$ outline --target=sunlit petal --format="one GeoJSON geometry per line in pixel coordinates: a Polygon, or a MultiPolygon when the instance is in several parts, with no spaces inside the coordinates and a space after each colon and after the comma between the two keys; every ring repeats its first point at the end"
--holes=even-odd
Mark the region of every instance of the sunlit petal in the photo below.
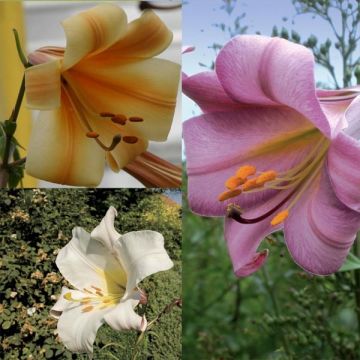
{"type": "Polygon", "coordinates": [[[127,18],[125,12],[117,6],[112,4],[102,4],[95,7],[72,16],[63,21],[62,23],[66,36],[66,48],[64,56],[63,70],[69,69],[89,54],[94,55],[104,50],[113,44],[125,33],[127,26],[127,18]]]}
{"type": "Polygon", "coordinates": [[[26,169],[27,173],[35,177],[52,182],[63,184],[86,186],[92,187],[98,185],[102,178],[104,169],[104,152],[96,143],[93,139],[90,139],[85,136],[86,131],[80,122],[67,99],[63,96],[63,106],[59,109],[55,111],[42,111],[39,116],[34,122],[29,145],[26,164],[26,169]]]}
{"type": "Polygon", "coordinates": [[[25,77],[26,99],[27,107],[40,110],[48,110],[57,108],[60,106],[61,92],[61,60],[56,60],[33,66],[25,70],[25,77]]]}

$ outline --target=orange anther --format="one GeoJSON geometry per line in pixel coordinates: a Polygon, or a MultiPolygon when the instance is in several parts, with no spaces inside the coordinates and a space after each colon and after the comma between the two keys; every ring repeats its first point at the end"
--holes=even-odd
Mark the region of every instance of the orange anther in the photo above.
{"type": "Polygon", "coordinates": [[[127,120],[126,116],[121,114],[118,114],[116,115],[111,118],[112,122],[117,123],[115,124],[125,125],[127,120]]]}
{"type": "Polygon", "coordinates": [[[289,215],[289,211],[288,210],[284,210],[280,212],[271,220],[271,225],[274,226],[275,226],[282,223],[288,216],[289,215]]]}
{"type": "Polygon", "coordinates": [[[228,178],[225,183],[225,187],[229,189],[230,190],[232,190],[236,188],[240,185],[244,183],[244,180],[236,177],[237,176],[233,176],[229,178],[228,178]]]}
{"type": "Polygon", "coordinates": [[[115,114],[108,112],[101,112],[100,115],[102,117],[111,117],[115,116],[115,114]]]}
{"type": "Polygon", "coordinates": [[[248,180],[243,184],[242,189],[243,191],[247,191],[261,187],[263,185],[258,185],[257,182],[257,178],[255,178],[253,179],[248,180]]]}
{"type": "Polygon", "coordinates": [[[129,117],[129,121],[132,122],[143,122],[144,120],[143,118],[139,117],[129,117]]]}
{"type": "Polygon", "coordinates": [[[232,190],[225,191],[217,196],[219,201],[224,201],[236,196],[240,195],[242,191],[241,189],[234,189],[232,190]]]}
{"type": "Polygon", "coordinates": [[[98,138],[99,136],[100,135],[96,132],[94,131],[90,131],[86,133],[86,136],[89,138],[98,138]]]}
{"type": "Polygon", "coordinates": [[[245,166],[241,166],[236,172],[236,177],[240,178],[245,180],[248,176],[254,175],[256,172],[256,167],[251,165],[243,165],[245,166]]]}
{"type": "Polygon", "coordinates": [[[273,170],[269,170],[269,171],[264,172],[257,177],[256,180],[256,184],[261,185],[265,184],[266,182],[274,180],[277,176],[277,172],[273,170]]]}
{"type": "Polygon", "coordinates": [[[82,309],[82,311],[83,313],[92,311],[94,308],[93,306],[88,306],[82,309]]]}
{"type": "Polygon", "coordinates": [[[129,144],[133,144],[137,143],[138,139],[137,137],[133,136],[124,136],[123,139],[124,142],[129,144]]]}

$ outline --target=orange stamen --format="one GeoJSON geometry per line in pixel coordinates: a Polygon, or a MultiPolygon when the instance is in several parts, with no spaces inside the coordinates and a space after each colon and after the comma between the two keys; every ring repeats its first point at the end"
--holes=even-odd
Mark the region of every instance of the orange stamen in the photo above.
{"type": "Polygon", "coordinates": [[[236,172],[236,177],[238,178],[245,179],[249,176],[254,175],[256,172],[256,167],[251,165],[243,165],[245,166],[241,166],[236,172]]]}
{"type": "Polygon", "coordinates": [[[144,121],[143,118],[139,117],[130,117],[129,120],[131,122],[142,122],[144,121]]]}
{"type": "Polygon", "coordinates": [[[289,215],[289,211],[288,210],[284,210],[280,212],[271,220],[271,225],[274,226],[275,226],[282,223],[288,216],[289,215]]]}
{"type": "Polygon", "coordinates": [[[90,131],[86,133],[86,136],[89,138],[98,138],[99,136],[100,135],[96,132],[94,131],[90,131]]]}
{"type": "Polygon", "coordinates": [[[256,180],[256,184],[258,185],[262,185],[269,181],[275,180],[277,176],[277,172],[273,170],[269,170],[269,171],[264,172],[257,177],[256,180]]]}
{"type": "Polygon", "coordinates": [[[111,117],[115,116],[115,114],[108,112],[101,112],[100,115],[102,117],[111,117]]]}
{"type": "Polygon", "coordinates": [[[230,190],[232,190],[236,188],[240,185],[244,183],[244,180],[235,176],[231,176],[231,177],[227,179],[225,183],[225,187],[229,189],[230,190]]]}
{"type": "Polygon", "coordinates": [[[92,311],[94,308],[93,306],[88,306],[82,309],[82,311],[83,313],[92,311]]]}
{"type": "Polygon", "coordinates": [[[224,192],[220,194],[219,193],[218,200],[220,201],[224,201],[236,196],[240,195],[242,191],[241,189],[236,189],[232,190],[229,190],[224,192]]]}
{"type": "Polygon", "coordinates": [[[261,187],[262,185],[257,184],[257,178],[252,179],[248,180],[243,184],[242,189],[243,191],[247,191],[261,187]]]}
{"type": "Polygon", "coordinates": [[[111,118],[112,122],[117,123],[115,124],[125,125],[127,120],[127,117],[126,116],[121,114],[118,114],[116,115],[111,118]]]}
{"type": "Polygon", "coordinates": [[[124,136],[123,139],[124,142],[129,144],[133,144],[137,143],[138,139],[137,137],[133,136],[124,136]]]}

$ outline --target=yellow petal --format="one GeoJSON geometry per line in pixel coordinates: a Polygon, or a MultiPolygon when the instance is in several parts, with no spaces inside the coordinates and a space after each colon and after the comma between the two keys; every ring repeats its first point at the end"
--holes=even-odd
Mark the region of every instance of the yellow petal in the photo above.
{"type": "Polygon", "coordinates": [[[120,61],[126,58],[140,57],[141,58],[149,58],[157,55],[166,49],[170,44],[173,37],[172,33],[157,15],[152,10],[148,10],[142,13],[141,17],[129,23],[125,36],[121,38],[112,46],[102,53],[95,56],[104,59],[110,57],[114,58],[115,57],[120,61]]]}
{"type": "Polygon", "coordinates": [[[142,117],[144,121],[131,124],[142,137],[150,140],[165,141],[172,123],[176,102],[180,73],[180,66],[170,61],[159,59],[150,59],[122,64],[113,63],[112,59],[108,59],[107,62],[84,61],[81,67],[68,71],[65,75],[70,84],[95,113],[107,111],[117,114],[123,114],[128,117],[142,117]]]}
{"type": "Polygon", "coordinates": [[[63,21],[62,25],[65,31],[67,44],[64,56],[63,70],[68,69],[77,63],[86,56],[90,54],[94,55],[113,45],[125,32],[127,27],[127,18],[125,13],[122,9],[115,5],[109,4],[102,4],[73,16],[63,21]]]}
{"type": "Polygon", "coordinates": [[[61,63],[59,59],[31,67],[25,70],[25,83],[27,107],[40,110],[48,110],[57,108],[60,106],[61,90],[61,63]]]}
{"type": "Polygon", "coordinates": [[[95,140],[87,138],[79,120],[72,109],[66,96],[62,95],[62,107],[57,110],[40,112],[39,118],[34,122],[27,156],[26,167],[27,173],[37,178],[56,183],[79,186],[87,186],[92,187],[98,185],[103,176],[104,166],[104,151],[96,144],[95,140]]]}

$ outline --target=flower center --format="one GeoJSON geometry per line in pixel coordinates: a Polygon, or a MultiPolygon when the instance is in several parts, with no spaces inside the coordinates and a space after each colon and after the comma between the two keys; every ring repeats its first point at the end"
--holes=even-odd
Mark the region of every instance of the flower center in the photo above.
{"type": "Polygon", "coordinates": [[[115,124],[124,127],[128,121],[131,122],[140,122],[144,121],[142,117],[133,116],[128,118],[122,114],[115,114],[106,111],[96,114],[83,103],[77,94],[74,90],[70,85],[68,80],[62,77],[62,88],[67,96],[72,107],[77,114],[79,119],[80,119],[86,130],[86,135],[87,137],[95,140],[100,147],[106,151],[110,151],[114,150],[117,145],[122,141],[128,144],[135,144],[138,142],[138,138],[135,136],[129,136],[127,135],[123,136],[121,131],[119,128],[119,133],[114,135],[112,141],[110,145],[105,145],[99,138],[100,134],[93,129],[87,118],[86,114],[91,114],[93,119],[95,117],[105,118],[109,118],[115,124]]]}
{"type": "Polygon", "coordinates": [[[63,297],[68,301],[76,303],[80,303],[82,307],[82,312],[89,312],[95,310],[101,310],[106,308],[117,304],[123,296],[124,293],[110,294],[105,292],[101,289],[97,287],[92,285],[89,289],[84,287],[83,292],[89,295],[82,298],[77,299],[73,298],[71,292],[65,293],[63,297]]]}
{"type": "Polygon", "coordinates": [[[280,224],[288,217],[291,209],[297,202],[308,187],[320,172],[328,150],[331,141],[321,135],[321,138],[308,154],[295,166],[285,171],[279,172],[273,169],[268,169],[258,172],[255,166],[251,164],[244,165],[239,168],[234,175],[228,178],[225,182],[225,186],[227,190],[218,195],[218,201],[225,201],[241,194],[252,193],[268,190],[289,190],[288,194],[276,205],[270,210],[257,218],[251,219],[246,219],[242,217],[242,210],[234,204],[230,204],[227,209],[227,216],[241,223],[247,224],[259,222],[275,214],[270,222],[273,227],[280,224]],[[276,214],[276,212],[286,203],[288,203],[286,208],[276,214]]]}

